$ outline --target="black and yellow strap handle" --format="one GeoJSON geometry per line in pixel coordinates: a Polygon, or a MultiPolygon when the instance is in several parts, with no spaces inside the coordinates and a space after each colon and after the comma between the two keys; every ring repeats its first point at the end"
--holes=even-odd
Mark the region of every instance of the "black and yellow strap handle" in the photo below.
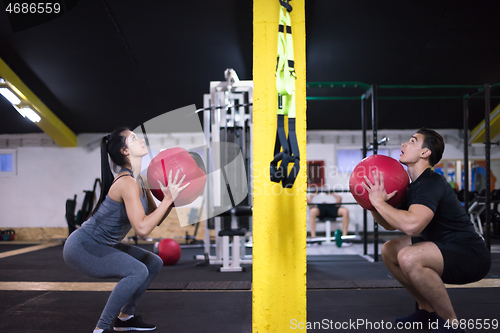
{"type": "Polygon", "coordinates": [[[284,188],[292,188],[300,168],[300,154],[295,129],[295,117],[296,113],[295,102],[295,77],[292,31],[290,16],[292,9],[288,1],[279,0],[280,4],[280,13],[278,35],[278,48],[277,57],[276,80],[278,106],[277,109],[277,132],[274,153],[274,157],[270,165],[270,171],[271,181],[281,183],[284,188]],[[288,116],[288,138],[285,129],[285,116],[288,116]],[[289,173],[288,167],[289,163],[294,163],[289,173]]]}

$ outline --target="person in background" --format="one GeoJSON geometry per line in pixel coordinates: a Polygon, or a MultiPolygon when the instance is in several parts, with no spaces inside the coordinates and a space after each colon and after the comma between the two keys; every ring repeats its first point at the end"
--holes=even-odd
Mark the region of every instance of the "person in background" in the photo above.
{"type": "Polygon", "coordinates": [[[309,220],[310,226],[311,238],[316,238],[316,217],[321,219],[327,217],[333,218],[342,217],[342,235],[346,236],[348,232],[349,220],[349,210],[341,205],[342,201],[342,197],[334,192],[327,193],[334,197],[336,202],[335,204],[322,203],[316,204],[312,204],[313,198],[319,194],[317,193],[312,193],[308,196],[307,203],[312,205],[309,205],[309,220]]]}

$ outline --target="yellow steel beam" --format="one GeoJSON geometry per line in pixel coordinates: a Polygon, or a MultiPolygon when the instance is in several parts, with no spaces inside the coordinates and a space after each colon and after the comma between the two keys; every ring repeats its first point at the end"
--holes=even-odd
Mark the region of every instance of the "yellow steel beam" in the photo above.
{"type": "Polygon", "coordinates": [[[274,333],[293,332],[307,321],[306,278],[307,263],[306,256],[306,224],[307,214],[306,191],[306,103],[305,0],[293,0],[291,16],[295,71],[296,75],[296,134],[300,151],[300,171],[292,188],[283,188],[281,184],[271,182],[269,166],[274,154],[273,149],[276,136],[277,106],[276,67],[278,37],[279,1],[253,0],[253,79],[254,83],[253,106],[253,258],[253,275],[252,294],[253,300],[252,333],[274,333]]]}
{"type": "Polygon", "coordinates": [[[77,139],[76,135],[32,92],[5,62],[0,57],[0,77],[1,77],[15,87],[16,93],[20,94],[22,98],[34,107],[42,119],[35,124],[54,140],[57,143],[62,147],[77,147],[77,139]]]}

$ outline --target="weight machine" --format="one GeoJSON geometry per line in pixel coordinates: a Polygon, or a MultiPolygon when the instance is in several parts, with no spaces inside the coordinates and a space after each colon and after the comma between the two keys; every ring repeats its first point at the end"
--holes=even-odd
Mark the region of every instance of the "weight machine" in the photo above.
{"type": "Polygon", "coordinates": [[[252,154],[252,121],[253,81],[240,81],[234,69],[226,69],[225,74],[226,81],[210,81],[210,93],[204,95],[204,107],[196,112],[203,112],[203,123],[205,139],[209,147],[207,152],[206,161],[213,161],[207,165],[207,174],[216,176],[208,177],[204,195],[206,199],[205,211],[206,221],[204,240],[205,255],[195,257],[204,260],[209,264],[222,265],[219,271],[224,272],[244,271],[240,264],[252,264],[252,256],[245,254],[247,240],[252,244],[252,181],[251,176],[252,154]],[[210,229],[215,229],[215,255],[211,254],[211,246],[210,229]],[[236,162],[235,172],[227,172],[226,167],[241,159],[242,163],[236,162]],[[244,190],[248,193],[243,199],[241,195],[244,190]],[[228,250],[232,238],[232,253],[228,250]],[[220,158],[220,172],[216,169],[220,158]]]}

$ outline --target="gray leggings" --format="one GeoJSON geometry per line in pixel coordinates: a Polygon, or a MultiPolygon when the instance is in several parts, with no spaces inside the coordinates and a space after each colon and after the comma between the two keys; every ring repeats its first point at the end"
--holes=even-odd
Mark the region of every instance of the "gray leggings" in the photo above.
{"type": "Polygon", "coordinates": [[[122,243],[118,243],[114,246],[101,245],[88,235],[82,228],[69,235],[64,246],[63,257],[68,266],[86,275],[96,278],[116,278],[120,279],[109,297],[106,305],[97,324],[98,328],[105,329],[109,328],[113,320],[120,311],[126,314],[133,314],[138,301],[163,265],[162,259],[153,253],[138,247],[122,243]]]}

